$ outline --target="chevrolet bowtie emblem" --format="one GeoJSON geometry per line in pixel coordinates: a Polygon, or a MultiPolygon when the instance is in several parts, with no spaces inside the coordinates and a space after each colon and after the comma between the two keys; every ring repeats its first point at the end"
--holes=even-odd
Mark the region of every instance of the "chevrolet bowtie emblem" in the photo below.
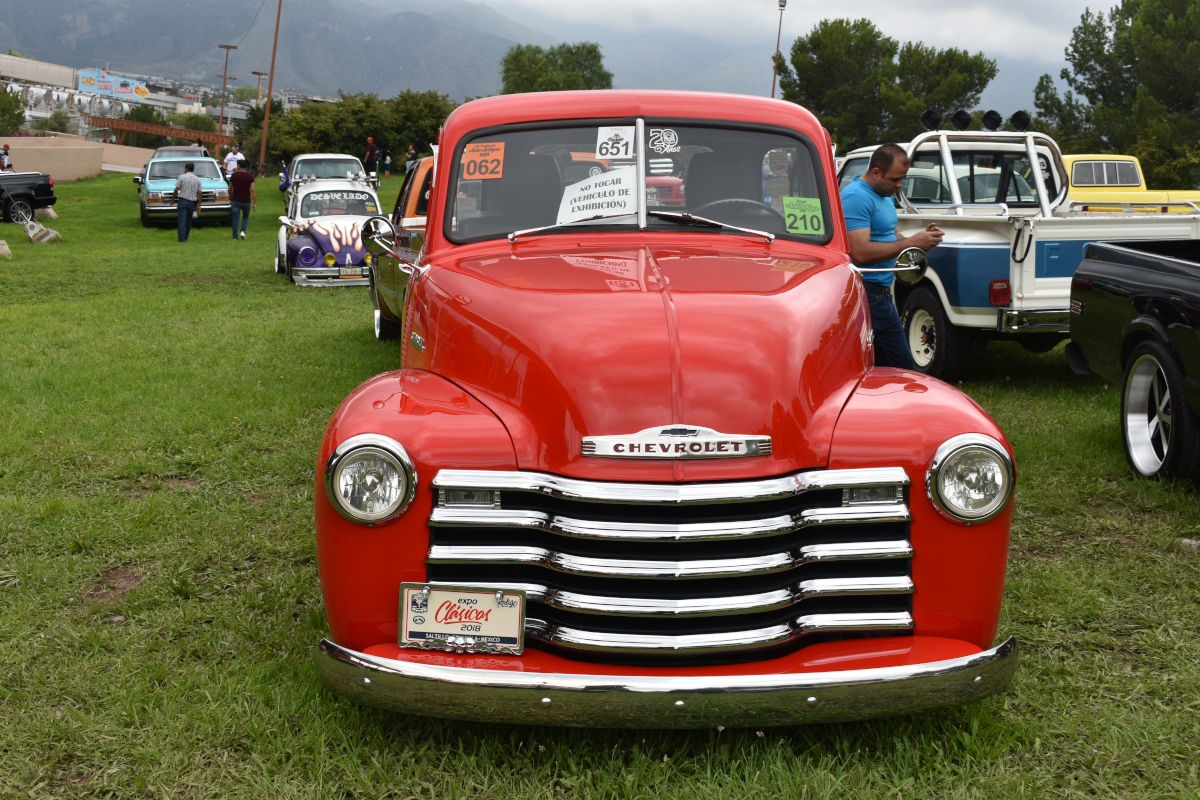
{"type": "Polygon", "coordinates": [[[770,436],[754,435],[726,434],[704,427],[675,425],[647,429],[634,434],[582,437],[582,455],[596,457],[655,459],[705,459],[756,456],[766,456],[772,454],[772,441],[770,436]]]}

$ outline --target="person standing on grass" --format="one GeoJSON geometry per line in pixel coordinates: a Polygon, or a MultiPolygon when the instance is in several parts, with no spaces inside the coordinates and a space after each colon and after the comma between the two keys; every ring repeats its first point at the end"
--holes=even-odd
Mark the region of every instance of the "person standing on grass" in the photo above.
{"type": "Polygon", "coordinates": [[[368,175],[375,170],[375,166],[377,150],[373,137],[367,137],[367,147],[364,159],[364,164],[365,170],[368,175]]]}
{"type": "Polygon", "coordinates": [[[406,157],[406,174],[412,171],[415,167],[418,161],[418,155],[414,145],[410,143],[406,157]]]}
{"type": "Polygon", "coordinates": [[[240,146],[237,144],[233,144],[230,151],[224,159],[225,172],[227,180],[236,172],[240,164],[246,161],[245,157],[240,151],[240,146]]]}
{"type": "Polygon", "coordinates": [[[194,217],[198,217],[201,207],[202,182],[194,173],[194,163],[188,161],[184,167],[184,171],[177,179],[171,200],[177,205],[178,223],[178,240],[182,243],[188,240],[192,227],[194,217]]]}
{"type": "Polygon", "coordinates": [[[392,162],[392,158],[390,150],[385,152],[384,163],[384,178],[390,178],[392,162]]]}
{"type": "Polygon", "coordinates": [[[248,161],[244,160],[237,162],[235,173],[229,177],[232,231],[234,240],[245,239],[251,210],[257,210],[257,200],[254,173],[250,170],[248,161]]]}
{"type": "MultiPolygon", "coordinates": [[[[944,232],[933,222],[924,230],[906,238],[897,232],[898,217],[893,198],[908,174],[910,163],[907,153],[896,144],[884,144],[873,152],[866,173],[852,181],[841,193],[842,206],[849,237],[850,258],[856,266],[866,268],[887,270],[894,267],[896,257],[905,249],[913,246],[927,252],[941,243],[944,232]]],[[[863,272],[862,278],[867,294],[874,336],[875,366],[914,369],[914,364],[892,294],[894,272],[863,272]]]]}

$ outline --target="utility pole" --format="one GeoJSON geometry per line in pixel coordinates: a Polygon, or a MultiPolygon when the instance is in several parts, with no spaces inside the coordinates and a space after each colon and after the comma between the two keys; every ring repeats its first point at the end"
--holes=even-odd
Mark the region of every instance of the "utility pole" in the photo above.
{"type": "Polygon", "coordinates": [[[260,105],[261,101],[261,96],[262,80],[267,74],[266,72],[258,71],[252,71],[252,75],[256,76],[257,80],[256,99],[255,103],[256,107],[260,105]]]}
{"type": "Polygon", "coordinates": [[[268,94],[264,117],[259,159],[259,175],[265,174],[264,169],[266,157],[271,108],[273,93],[273,81],[275,73],[276,58],[282,7],[283,0],[278,0],[277,15],[271,61],[268,80],[268,94]]]}
{"type": "Polygon", "coordinates": [[[779,0],[779,9],[780,11],[779,24],[777,32],[777,44],[775,54],[773,58],[773,73],[771,97],[775,98],[776,81],[778,76],[778,61],[780,57],[781,30],[783,13],[786,6],[787,0],[779,0]]]}
{"type": "Polygon", "coordinates": [[[218,121],[219,132],[225,134],[224,112],[228,79],[228,69],[229,51],[237,49],[237,45],[221,44],[218,46],[225,51],[225,63],[223,73],[223,79],[220,110],[218,121]]]}

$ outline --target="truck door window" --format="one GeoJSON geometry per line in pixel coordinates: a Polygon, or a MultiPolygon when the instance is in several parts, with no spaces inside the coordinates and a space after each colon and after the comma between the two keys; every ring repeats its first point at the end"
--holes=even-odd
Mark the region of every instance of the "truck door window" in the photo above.
{"type": "Polygon", "coordinates": [[[865,157],[861,158],[847,159],[842,170],[839,182],[839,189],[843,189],[856,179],[865,173],[869,162],[869,158],[865,157]]]}

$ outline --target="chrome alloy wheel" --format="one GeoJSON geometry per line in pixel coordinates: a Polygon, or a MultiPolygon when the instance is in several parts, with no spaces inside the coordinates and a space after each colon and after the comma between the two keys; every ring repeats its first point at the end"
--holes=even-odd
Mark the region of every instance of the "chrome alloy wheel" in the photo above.
{"type": "Polygon", "coordinates": [[[911,312],[911,316],[908,322],[908,344],[915,364],[921,368],[928,367],[935,357],[936,349],[935,321],[930,313],[921,308],[916,308],[911,312]]]}
{"type": "Polygon", "coordinates": [[[1129,368],[1126,381],[1123,425],[1129,457],[1137,471],[1147,476],[1157,475],[1167,458],[1173,424],[1173,408],[1169,384],[1162,366],[1152,354],[1142,354],[1129,368]]]}
{"type": "Polygon", "coordinates": [[[13,222],[22,225],[34,219],[35,213],[30,203],[23,200],[12,200],[10,208],[10,213],[13,222]]]}

